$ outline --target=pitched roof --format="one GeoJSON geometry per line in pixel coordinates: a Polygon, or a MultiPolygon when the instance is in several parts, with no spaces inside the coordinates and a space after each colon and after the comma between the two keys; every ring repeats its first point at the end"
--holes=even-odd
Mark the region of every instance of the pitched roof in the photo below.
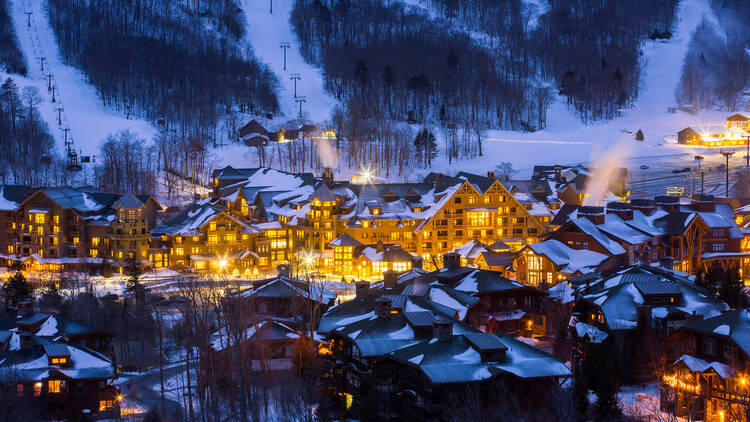
{"type": "Polygon", "coordinates": [[[746,355],[750,357],[750,310],[743,308],[730,311],[702,320],[698,320],[690,323],[685,328],[689,330],[727,337],[733,340],[739,348],[741,348],[746,355]]]}
{"type": "Polygon", "coordinates": [[[114,208],[122,207],[126,209],[137,209],[144,205],[133,193],[127,192],[120,197],[111,207],[114,208]]]}
{"type": "Polygon", "coordinates": [[[350,235],[345,233],[340,236],[329,243],[330,246],[350,246],[354,247],[361,246],[362,243],[355,239],[350,235]]]}

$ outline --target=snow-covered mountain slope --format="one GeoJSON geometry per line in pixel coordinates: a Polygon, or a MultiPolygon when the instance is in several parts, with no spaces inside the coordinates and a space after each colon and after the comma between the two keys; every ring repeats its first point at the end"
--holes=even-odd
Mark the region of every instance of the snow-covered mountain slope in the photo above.
{"type": "MultiPolygon", "coordinates": [[[[689,126],[697,129],[717,124],[722,125],[728,113],[707,111],[694,115],[679,111],[672,113],[668,109],[676,106],[675,93],[680,78],[682,64],[692,33],[704,17],[716,21],[709,0],[682,0],[678,7],[677,16],[672,38],[668,40],[647,41],[642,49],[641,88],[636,104],[632,108],[623,110],[621,116],[610,121],[583,124],[566,105],[564,98],[560,98],[548,109],[547,129],[532,133],[493,130],[488,133],[484,156],[456,162],[449,165],[443,157],[439,157],[437,166],[448,172],[481,168],[491,169],[501,161],[511,162],[522,175],[527,175],[534,164],[547,163],[572,164],[576,163],[597,162],[615,157],[618,164],[631,167],[637,164],[679,166],[689,165],[695,154],[707,152],[701,149],[681,146],[665,142],[665,138],[675,138],[677,131],[689,126]],[[646,142],[636,142],[633,135],[639,128],[644,132],[646,142]]],[[[719,161],[717,157],[706,156],[707,160],[719,161]]]]}
{"type": "Polygon", "coordinates": [[[63,128],[70,128],[69,135],[74,141],[74,147],[85,155],[97,155],[99,143],[109,134],[127,128],[149,142],[157,132],[153,126],[144,120],[127,118],[117,111],[105,108],[94,87],[86,82],[85,76],[76,68],[66,65],[61,55],[53,32],[48,20],[43,0],[14,0],[11,10],[11,14],[18,39],[29,68],[28,78],[10,75],[18,81],[19,86],[33,85],[39,88],[44,100],[40,107],[41,114],[58,142],[58,151],[63,151],[63,128]],[[55,95],[56,102],[52,104],[52,92],[48,90],[48,75],[51,71],[52,81],[57,88],[55,95]],[[26,12],[31,12],[31,26],[28,25],[26,12]],[[57,110],[59,106],[63,108],[60,123],[57,110]],[[43,71],[40,57],[45,58],[43,71]]]}
{"type": "Polygon", "coordinates": [[[247,22],[247,39],[251,44],[258,59],[262,62],[268,64],[277,76],[281,85],[278,95],[281,110],[286,113],[285,119],[297,119],[299,111],[299,106],[294,97],[294,82],[289,78],[294,74],[299,74],[301,79],[297,81],[297,95],[305,98],[302,108],[304,119],[317,123],[330,119],[332,108],[338,103],[325,89],[320,69],[306,63],[300,53],[299,44],[290,22],[290,16],[294,0],[273,0],[273,14],[269,13],[271,1],[267,0],[240,0],[247,22]],[[286,55],[286,71],[284,67],[283,53],[281,43],[290,43],[286,55]]]}

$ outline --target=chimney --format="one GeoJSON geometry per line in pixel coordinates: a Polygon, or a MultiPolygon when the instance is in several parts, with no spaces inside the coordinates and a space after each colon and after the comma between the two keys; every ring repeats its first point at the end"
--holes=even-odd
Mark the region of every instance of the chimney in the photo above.
{"type": "Polygon", "coordinates": [[[34,334],[25,331],[23,332],[18,333],[19,337],[19,344],[21,349],[24,350],[29,350],[31,349],[33,344],[34,334]]]}
{"type": "Polygon", "coordinates": [[[450,339],[453,334],[453,321],[445,318],[437,318],[433,323],[433,337],[439,340],[446,340],[450,339]]]}
{"type": "Polygon", "coordinates": [[[652,329],[652,310],[651,306],[641,306],[637,307],[636,313],[637,326],[640,328],[644,328],[649,330],[652,329]]]}
{"type": "Polygon", "coordinates": [[[443,267],[447,270],[457,270],[460,266],[460,255],[457,253],[447,253],[443,255],[443,267]]]}
{"type": "Polygon", "coordinates": [[[385,296],[381,296],[375,300],[375,307],[374,305],[376,315],[381,318],[388,317],[390,313],[391,307],[391,300],[385,296]]]}
{"type": "Polygon", "coordinates": [[[604,207],[588,206],[581,206],[578,210],[578,216],[586,218],[596,225],[604,224],[605,220],[604,207]]]}
{"type": "Polygon", "coordinates": [[[632,220],[633,216],[633,211],[631,205],[627,203],[621,202],[610,202],[607,204],[606,211],[607,214],[613,214],[618,216],[622,219],[627,221],[632,220]]]}
{"type": "Polygon", "coordinates": [[[669,256],[663,256],[659,258],[660,266],[662,268],[672,270],[674,266],[674,261],[673,257],[669,256]]]}
{"type": "Polygon", "coordinates": [[[487,173],[487,177],[491,179],[495,179],[496,178],[495,175],[494,171],[488,171],[487,173]]]}
{"type": "Polygon", "coordinates": [[[290,269],[289,265],[285,264],[280,264],[278,265],[277,266],[277,276],[280,277],[289,277],[290,273],[290,269]]]}
{"type": "Polygon", "coordinates": [[[436,193],[442,191],[443,183],[443,174],[439,172],[435,173],[435,191],[436,193]]]}
{"type": "Polygon", "coordinates": [[[366,281],[359,281],[355,283],[355,290],[356,298],[362,299],[363,298],[367,297],[370,289],[370,283],[366,281]]]}
{"type": "Polygon", "coordinates": [[[634,211],[637,210],[641,212],[646,215],[650,215],[655,209],[655,202],[651,200],[645,199],[633,199],[631,202],[631,207],[634,211]]]}
{"type": "Polygon", "coordinates": [[[656,205],[662,208],[666,211],[671,212],[675,211],[679,211],[679,205],[680,207],[679,198],[680,197],[662,195],[664,196],[659,196],[655,197],[656,205]]]}
{"type": "Polygon", "coordinates": [[[695,194],[692,198],[692,203],[694,211],[703,212],[715,212],[715,199],[713,195],[695,194]]]}
{"type": "Polygon", "coordinates": [[[323,170],[322,175],[322,179],[323,181],[329,188],[333,186],[334,182],[334,178],[333,171],[330,167],[324,167],[323,170]]]}
{"type": "Polygon", "coordinates": [[[685,323],[686,327],[689,323],[696,321],[700,321],[704,319],[704,315],[700,314],[696,314],[698,313],[694,310],[693,310],[692,314],[690,314],[686,315],[685,319],[685,323]]]}
{"type": "Polygon", "coordinates": [[[397,284],[398,273],[392,270],[388,270],[383,273],[383,277],[384,289],[386,292],[390,292],[394,290],[397,284]]]}
{"type": "Polygon", "coordinates": [[[554,180],[556,183],[560,183],[563,181],[562,178],[562,167],[558,165],[556,167],[555,165],[554,172],[555,176],[554,180]]]}
{"type": "Polygon", "coordinates": [[[423,267],[423,258],[420,256],[413,256],[411,259],[412,269],[417,269],[415,268],[422,269],[423,267]]]}
{"type": "Polygon", "coordinates": [[[22,318],[31,315],[34,311],[34,307],[32,302],[27,300],[23,301],[18,302],[17,307],[17,317],[22,318]]]}
{"type": "Polygon", "coordinates": [[[385,251],[385,247],[382,241],[379,240],[376,245],[376,252],[381,253],[385,251]]]}

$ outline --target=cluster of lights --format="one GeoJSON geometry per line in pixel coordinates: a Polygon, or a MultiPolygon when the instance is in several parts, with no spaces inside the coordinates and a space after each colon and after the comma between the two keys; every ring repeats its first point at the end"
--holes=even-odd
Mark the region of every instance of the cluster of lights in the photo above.
{"type": "Polygon", "coordinates": [[[666,375],[663,379],[664,383],[665,383],[671,387],[697,394],[701,393],[700,392],[700,384],[693,384],[689,382],[684,381],[675,375],[666,375]]]}

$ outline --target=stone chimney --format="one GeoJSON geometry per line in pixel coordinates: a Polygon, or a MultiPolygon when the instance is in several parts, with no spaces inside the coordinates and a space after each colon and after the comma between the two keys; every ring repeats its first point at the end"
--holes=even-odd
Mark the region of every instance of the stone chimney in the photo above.
{"type": "Polygon", "coordinates": [[[586,218],[596,225],[604,224],[605,220],[604,207],[588,206],[581,206],[578,210],[578,216],[581,217],[586,218]]]}
{"type": "Polygon", "coordinates": [[[634,211],[637,210],[641,212],[646,215],[650,215],[654,211],[656,206],[654,200],[642,199],[633,199],[631,202],[631,207],[634,211]]]}
{"type": "Polygon", "coordinates": [[[30,315],[33,314],[34,310],[33,302],[26,300],[18,302],[17,307],[17,317],[22,318],[30,315]]]}
{"type": "Polygon", "coordinates": [[[679,211],[679,197],[662,195],[664,196],[659,196],[655,197],[656,205],[662,208],[666,211],[670,212],[679,211]]]}
{"type": "Polygon", "coordinates": [[[323,170],[322,175],[322,179],[325,184],[330,188],[334,183],[334,179],[333,170],[329,167],[324,167],[323,170]]]}
{"type": "Polygon", "coordinates": [[[398,273],[392,270],[388,270],[383,273],[383,280],[384,290],[387,292],[392,292],[396,288],[398,276],[398,273]]]}
{"type": "Polygon", "coordinates": [[[495,175],[494,171],[488,171],[487,173],[487,177],[491,179],[495,179],[496,178],[495,175]]]}
{"type": "Polygon", "coordinates": [[[447,253],[443,255],[443,267],[448,270],[457,270],[460,266],[460,255],[457,253],[447,253]]]}
{"type": "Polygon", "coordinates": [[[277,265],[277,276],[280,277],[289,277],[290,273],[290,268],[288,264],[281,264],[277,265]]]}
{"type": "Polygon", "coordinates": [[[558,165],[554,167],[554,181],[557,183],[561,183],[562,181],[562,167],[558,165]]]}
{"type": "Polygon", "coordinates": [[[370,287],[370,283],[366,281],[359,281],[355,283],[355,292],[356,298],[362,299],[367,297],[369,293],[370,287]]]}
{"type": "Polygon", "coordinates": [[[673,257],[669,256],[663,256],[659,258],[660,266],[662,268],[672,270],[674,266],[674,261],[673,257]]]}
{"type": "Polygon", "coordinates": [[[627,203],[621,202],[610,202],[607,204],[606,211],[607,214],[613,214],[618,216],[622,219],[627,221],[632,220],[633,216],[633,211],[631,205],[627,203]]]}
{"type": "Polygon", "coordinates": [[[443,186],[443,174],[439,172],[435,173],[435,191],[436,193],[441,191],[443,186]]]}
{"type": "Polygon", "coordinates": [[[381,318],[388,317],[390,313],[391,307],[391,300],[384,296],[375,299],[375,307],[374,305],[376,315],[381,318]]]}
{"type": "Polygon", "coordinates": [[[417,269],[422,269],[423,267],[423,258],[420,256],[413,256],[411,259],[412,269],[419,268],[417,269]]]}
{"type": "Polygon", "coordinates": [[[694,211],[705,212],[714,212],[716,203],[713,195],[707,195],[695,194],[692,198],[692,203],[694,211]]]}
{"type": "Polygon", "coordinates": [[[433,337],[439,340],[446,340],[450,339],[453,333],[453,321],[445,318],[437,318],[433,323],[433,337]]]}

